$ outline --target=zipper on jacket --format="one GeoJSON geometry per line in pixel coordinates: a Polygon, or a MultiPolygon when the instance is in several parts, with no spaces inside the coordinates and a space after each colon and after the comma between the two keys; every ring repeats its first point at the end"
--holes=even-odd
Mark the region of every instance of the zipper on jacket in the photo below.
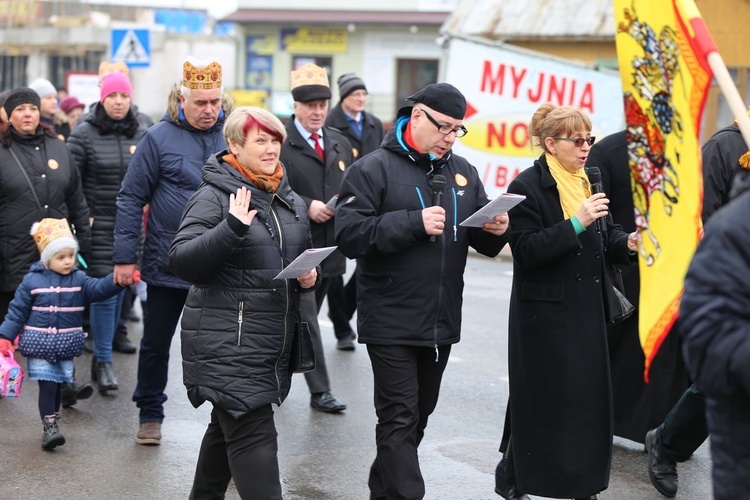
{"type": "Polygon", "coordinates": [[[443,285],[445,270],[445,254],[446,238],[440,238],[439,240],[441,247],[440,270],[440,277],[438,285],[438,297],[436,311],[436,316],[433,328],[434,342],[436,353],[435,363],[439,361],[439,353],[437,349],[438,347],[438,331],[439,317],[442,310],[443,292],[443,285]]]}
{"type": "MultiPolygon", "coordinates": [[[[275,364],[274,374],[276,381],[277,389],[280,393],[281,388],[281,384],[278,371],[281,359],[285,350],[288,331],[287,330],[287,319],[289,311],[290,295],[288,282],[285,278],[284,283],[286,301],[284,317],[284,334],[282,348],[275,364]]],[[[271,214],[278,233],[278,243],[280,251],[279,253],[282,270],[284,266],[283,255],[284,246],[283,234],[278,216],[274,207],[273,206],[273,200],[277,195],[274,193],[270,203],[270,214],[271,214]]],[[[282,403],[280,394],[277,397],[279,406],[282,403]]]]}
{"type": "Polygon", "coordinates": [[[244,302],[240,301],[239,305],[238,320],[238,324],[237,345],[240,346],[241,344],[241,338],[243,319],[244,302]]]}
{"type": "Polygon", "coordinates": [[[455,187],[452,187],[451,189],[453,197],[453,234],[453,241],[456,242],[457,240],[457,215],[458,217],[457,210],[457,197],[455,187]]]}

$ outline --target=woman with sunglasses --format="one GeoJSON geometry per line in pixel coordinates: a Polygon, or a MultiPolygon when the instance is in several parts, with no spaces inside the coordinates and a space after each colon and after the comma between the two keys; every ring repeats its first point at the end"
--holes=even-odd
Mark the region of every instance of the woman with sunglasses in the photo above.
{"type": "Polygon", "coordinates": [[[611,262],[626,264],[636,260],[637,234],[628,235],[608,217],[608,199],[604,193],[592,194],[589,180],[583,168],[594,140],[590,118],[580,109],[546,103],[534,113],[529,128],[531,140],[544,151],[532,166],[519,174],[509,186],[508,192],[527,196],[524,201],[511,210],[511,244],[514,266],[509,318],[510,442],[499,470],[498,492],[507,498],[524,498],[525,494],[556,498],[593,499],[608,486],[613,434],[612,399],[603,296],[603,247],[607,247],[611,262]],[[606,245],[601,244],[602,233],[607,235],[606,245]]]}

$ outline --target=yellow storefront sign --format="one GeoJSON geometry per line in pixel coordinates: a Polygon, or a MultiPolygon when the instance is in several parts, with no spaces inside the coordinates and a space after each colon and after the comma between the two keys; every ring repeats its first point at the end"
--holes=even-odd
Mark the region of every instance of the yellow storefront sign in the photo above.
{"type": "Polygon", "coordinates": [[[281,43],[282,49],[288,52],[313,54],[316,53],[344,53],[347,49],[348,32],[345,28],[290,28],[281,30],[281,43]]]}

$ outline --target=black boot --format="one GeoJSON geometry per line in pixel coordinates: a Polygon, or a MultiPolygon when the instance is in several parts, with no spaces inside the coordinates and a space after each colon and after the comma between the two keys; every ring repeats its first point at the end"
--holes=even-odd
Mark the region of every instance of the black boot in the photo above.
{"type": "Polygon", "coordinates": [[[79,384],[75,382],[63,384],[62,401],[62,407],[69,407],[76,404],[78,400],[87,399],[93,394],[93,389],[91,385],[87,384],[79,384]]]}
{"type": "Polygon", "coordinates": [[[45,450],[51,450],[58,446],[65,444],[65,439],[58,426],[56,415],[48,415],[43,417],[43,423],[44,431],[42,443],[42,448],[45,450]]]}
{"type": "Polygon", "coordinates": [[[122,332],[118,327],[118,331],[114,335],[112,348],[113,350],[121,353],[132,354],[136,352],[137,350],[136,346],[129,340],[127,336],[126,329],[123,328],[124,332],[122,332]]]}
{"type": "Polygon", "coordinates": [[[495,488],[495,492],[506,500],[530,500],[529,496],[519,491],[516,486],[515,477],[508,475],[506,470],[507,458],[503,458],[496,467],[495,476],[496,487],[495,488]]]}
{"type": "Polygon", "coordinates": [[[99,362],[96,364],[97,372],[97,379],[98,389],[100,393],[112,390],[118,390],[118,384],[113,371],[112,362],[99,362]]]}

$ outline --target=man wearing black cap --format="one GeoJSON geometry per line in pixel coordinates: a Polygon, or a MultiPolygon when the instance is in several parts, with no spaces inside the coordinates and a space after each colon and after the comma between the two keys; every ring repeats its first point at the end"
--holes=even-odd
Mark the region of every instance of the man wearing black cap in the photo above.
{"type": "MultiPolygon", "coordinates": [[[[287,138],[281,149],[280,160],[284,166],[292,189],[301,196],[307,205],[313,243],[316,248],[334,245],[333,209],[325,204],[338,193],[344,171],[353,161],[351,146],[345,137],[335,129],[324,126],[331,93],[325,69],[312,64],[306,64],[291,73],[291,89],[294,100],[294,114],[286,124],[287,138]]],[[[316,410],[331,413],[344,411],[347,407],[332,394],[318,324],[318,313],[329,287],[331,278],[343,275],[346,268],[345,257],[337,250],[321,264],[321,284],[314,294],[302,294],[300,306],[301,319],[309,325],[316,351],[316,369],[304,374],[311,394],[311,407],[316,410]]]]}
{"type": "Polygon", "coordinates": [[[345,173],[336,208],[336,241],[343,254],[358,261],[358,342],[366,344],[372,365],[375,393],[377,455],[370,471],[369,484],[372,499],[422,499],[425,493],[417,451],[429,417],[436,405],[442,376],[453,344],[460,340],[463,275],[469,245],[486,256],[496,256],[507,241],[508,215],[503,213],[481,228],[461,227],[459,223],[489,202],[477,171],[467,160],[452,153],[453,142],[467,133],[463,125],[466,103],[464,96],[451,84],[430,84],[408,98],[414,105],[402,107],[379,149],[358,161],[345,173]]]}
{"type": "MultiPolygon", "coordinates": [[[[364,81],[353,73],[345,73],[338,78],[340,102],[330,111],[325,125],[336,128],[352,143],[354,160],[365,156],[379,147],[384,135],[382,123],[377,117],[365,111],[368,94],[364,81]]],[[[333,324],[339,350],[354,350],[356,336],[349,323],[356,308],[356,271],[344,286],[343,277],[332,278],[328,293],[328,315],[333,324]]]]}

